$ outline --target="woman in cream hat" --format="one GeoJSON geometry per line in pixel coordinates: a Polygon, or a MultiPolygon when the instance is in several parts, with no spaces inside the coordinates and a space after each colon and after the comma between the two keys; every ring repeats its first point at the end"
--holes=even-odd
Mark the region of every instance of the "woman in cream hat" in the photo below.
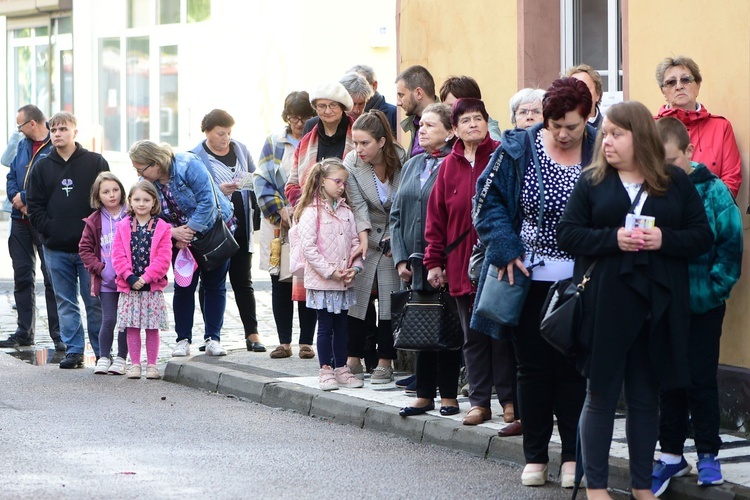
{"type": "MultiPolygon", "coordinates": [[[[295,150],[292,168],[285,187],[285,194],[292,207],[296,206],[310,169],[316,164],[326,158],[338,158],[342,160],[354,147],[352,136],[352,128],[353,120],[345,114],[353,109],[353,100],[343,85],[337,81],[319,85],[310,95],[310,101],[320,119],[316,126],[304,136],[295,150]]],[[[292,299],[296,301],[306,301],[306,293],[301,280],[294,277],[293,282],[292,299]]]]}

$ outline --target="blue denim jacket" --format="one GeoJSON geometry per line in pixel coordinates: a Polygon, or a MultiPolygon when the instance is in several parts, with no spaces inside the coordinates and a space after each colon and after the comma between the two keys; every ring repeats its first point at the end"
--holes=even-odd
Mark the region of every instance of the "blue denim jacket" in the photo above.
{"type": "MultiPolygon", "coordinates": [[[[217,197],[220,204],[222,218],[225,222],[229,221],[233,214],[233,209],[227,197],[222,195],[205,166],[202,160],[192,153],[175,153],[173,162],[170,168],[170,176],[167,186],[172,193],[179,208],[189,219],[186,225],[197,232],[204,233],[214,225],[217,216],[216,201],[217,197]],[[214,189],[217,196],[214,196],[214,189]]],[[[161,202],[163,198],[160,188],[162,184],[158,179],[155,183],[161,202]]]]}

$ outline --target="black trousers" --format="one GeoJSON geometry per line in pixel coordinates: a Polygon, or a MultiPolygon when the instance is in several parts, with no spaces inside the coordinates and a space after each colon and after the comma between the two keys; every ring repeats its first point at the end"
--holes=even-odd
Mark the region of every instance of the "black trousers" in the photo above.
{"type": "Polygon", "coordinates": [[[513,342],[517,361],[518,399],[523,425],[523,446],[526,463],[549,463],[548,449],[554,423],[553,417],[557,417],[557,425],[562,441],[561,458],[563,462],[574,461],[578,421],[585,396],[586,384],[584,377],[579,374],[572,361],[550,346],[539,334],[540,312],[550,286],[551,282],[532,281],[529,293],[523,308],[515,340],[513,342]]]}
{"type": "Polygon", "coordinates": [[[692,417],[695,445],[698,453],[718,454],[722,442],[719,435],[720,421],[717,376],[722,328],[726,308],[725,304],[701,314],[691,314],[688,344],[688,357],[690,373],[690,387],[661,392],[660,407],[659,438],[662,452],[678,455],[682,455],[684,443],[688,433],[688,419],[692,417]]]}
{"type": "Polygon", "coordinates": [[[368,358],[367,367],[373,369],[377,365],[377,359],[389,359],[393,360],[397,359],[397,352],[393,345],[392,320],[378,320],[374,304],[375,297],[371,297],[366,316],[363,320],[348,315],[348,329],[349,337],[347,349],[349,357],[368,358]],[[372,344],[373,333],[376,337],[377,345],[376,349],[372,344]],[[376,351],[377,358],[372,360],[372,350],[376,351]]]}
{"type": "Polygon", "coordinates": [[[458,390],[458,381],[461,359],[461,350],[448,350],[444,351],[421,351],[416,354],[416,393],[418,398],[435,399],[437,387],[440,391],[440,397],[444,399],[456,399],[458,390]]]}
{"type": "Polygon", "coordinates": [[[60,339],[60,330],[58,314],[54,291],[46,268],[40,235],[27,220],[12,219],[8,244],[14,275],[14,297],[17,309],[17,324],[16,335],[34,340],[36,329],[36,295],[35,290],[36,256],[39,256],[45,289],[45,299],[50,337],[54,340],[60,339]]]}
{"type": "MultiPolygon", "coordinates": [[[[628,351],[626,358],[612,378],[604,391],[594,392],[588,389],[580,420],[580,434],[587,488],[598,489],[606,488],[609,473],[608,462],[614,424],[615,411],[624,382],[626,406],[626,431],[629,453],[631,486],[636,489],[646,489],[651,487],[651,478],[653,458],[658,432],[658,406],[659,384],[656,374],[650,361],[648,328],[648,322],[628,351]]],[[[527,418],[524,414],[524,426],[527,418]]]]}
{"type": "Polygon", "coordinates": [[[496,340],[480,332],[473,330],[469,327],[474,296],[470,295],[456,297],[460,322],[464,333],[463,354],[469,386],[469,399],[472,407],[477,406],[489,408],[492,394],[492,389],[494,385],[499,402],[503,405],[514,402],[515,392],[515,368],[514,357],[511,352],[512,346],[510,342],[496,340]]]}
{"type": "MultiPolygon", "coordinates": [[[[280,344],[291,344],[292,340],[294,302],[292,299],[292,281],[280,282],[278,276],[271,276],[272,288],[272,308],[280,344]]],[[[307,308],[305,301],[297,301],[298,319],[300,327],[299,345],[312,345],[314,337],[317,320],[317,315],[316,310],[307,308]]]]}

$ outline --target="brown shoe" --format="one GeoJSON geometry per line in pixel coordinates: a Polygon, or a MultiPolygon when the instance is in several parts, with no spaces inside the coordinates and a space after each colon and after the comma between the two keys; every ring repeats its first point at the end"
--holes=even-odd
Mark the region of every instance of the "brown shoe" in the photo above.
{"type": "Polygon", "coordinates": [[[311,347],[306,345],[302,345],[301,347],[300,345],[299,356],[302,359],[311,359],[315,358],[315,353],[311,347]]]}
{"type": "Polygon", "coordinates": [[[476,406],[471,408],[467,414],[463,419],[463,425],[478,425],[486,421],[491,419],[492,415],[490,409],[484,407],[476,406]]]}
{"type": "Polygon", "coordinates": [[[515,414],[514,407],[513,403],[508,403],[503,406],[503,421],[506,423],[513,423],[515,420],[515,414]]]}
{"type": "Polygon", "coordinates": [[[522,424],[520,420],[517,420],[507,425],[498,431],[498,436],[503,437],[517,436],[522,435],[523,427],[522,429],[522,424]]]}
{"type": "Polygon", "coordinates": [[[292,356],[292,349],[284,347],[280,345],[272,351],[271,350],[270,356],[271,358],[278,359],[283,358],[287,358],[292,356]]]}

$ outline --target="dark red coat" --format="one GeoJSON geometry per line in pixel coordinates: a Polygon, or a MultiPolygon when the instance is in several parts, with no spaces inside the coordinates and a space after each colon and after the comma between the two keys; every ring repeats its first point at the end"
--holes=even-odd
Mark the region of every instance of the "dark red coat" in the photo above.
{"type": "Polygon", "coordinates": [[[440,169],[428,201],[425,234],[426,247],[424,261],[427,270],[437,267],[444,268],[447,275],[450,294],[454,296],[468,295],[474,290],[467,273],[469,259],[473,246],[477,240],[477,234],[473,227],[471,214],[472,202],[476,192],[477,180],[486,168],[493,153],[500,143],[491,139],[489,135],[478,145],[473,168],[464,155],[465,147],[463,141],[456,141],[451,152],[446,158],[440,169]],[[445,248],[459,238],[468,228],[469,233],[446,259],[445,248]]]}

